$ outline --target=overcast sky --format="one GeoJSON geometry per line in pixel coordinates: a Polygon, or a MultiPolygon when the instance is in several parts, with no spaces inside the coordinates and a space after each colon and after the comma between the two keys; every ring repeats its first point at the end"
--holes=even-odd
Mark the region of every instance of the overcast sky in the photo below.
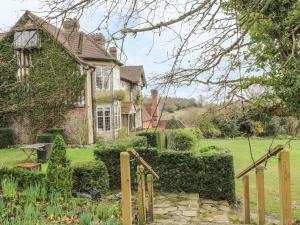
{"type": "MultiPolygon", "coordinates": [[[[145,70],[146,75],[148,79],[154,74],[158,74],[168,70],[168,63],[160,63],[165,58],[168,50],[167,39],[166,37],[162,37],[162,39],[156,43],[149,54],[149,49],[152,45],[152,41],[151,34],[146,34],[144,35],[139,35],[138,37],[127,40],[125,51],[128,58],[125,65],[143,65],[145,70]]],[[[34,12],[38,12],[42,11],[41,6],[38,0],[1,0],[0,9],[0,31],[7,31],[17,20],[25,11],[25,10],[29,10],[34,12]]],[[[80,21],[81,29],[86,32],[90,32],[95,29],[96,25],[99,20],[99,16],[95,15],[98,12],[90,12],[82,17],[80,21]]],[[[176,90],[177,91],[172,90],[170,95],[174,96],[183,97],[195,97],[197,98],[200,94],[205,96],[203,88],[194,87],[182,87],[176,90]]],[[[148,87],[145,93],[148,94],[151,87],[148,87]]]]}

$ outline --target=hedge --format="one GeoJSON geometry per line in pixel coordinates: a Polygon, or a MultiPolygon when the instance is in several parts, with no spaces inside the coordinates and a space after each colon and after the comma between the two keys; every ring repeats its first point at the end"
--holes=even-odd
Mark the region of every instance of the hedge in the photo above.
{"type": "MultiPolygon", "coordinates": [[[[107,193],[109,185],[109,177],[104,163],[99,161],[95,162],[85,162],[87,163],[76,164],[73,166],[73,192],[84,192],[89,193],[95,189],[99,190],[103,194],[107,193]]],[[[35,184],[43,184],[46,178],[46,174],[39,171],[30,171],[17,168],[0,168],[0,184],[6,178],[12,178],[17,181],[19,190],[23,190],[28,187],[35,184]]],[[[0,187],[1,190],[1,184],[0,187]]]]}
{"type": "Polygon", "coordinates": [[[47,129],[45,133],[47,133],[51,134],[64,136],[64,129],[62,128],[51,128],[47,129]]]}
{"type": "Polygon", "coordinates": [[[164,138],[162,132],[161,132],[157,130],[148,130],[150,131],[141,132],[136,135],[139,136],[144,136],[148,139],[147,140],[148,147],[152,147],[160,149],[162,149],[163,145],[163,142],[164,138]]]}
{"type": "Polygon", "coordinates": [[[196,137],[192,131],[183,129],[175,129],[177,130],[172,130],[167,132],[166,135],[166,148],[178,151],[187,151],[191,150],[194,146],[196,142],[196,137]]]}
{"type": "MultiPolygon", "coordinates": [[[[160,177],[160,180],[155,182],[155,189],[168,192],[179,192],[181,191],[193,193],[199,193],[201,197],[216,200],[226,200],[231,203],[235,203],[235,190],[234,177],[233,158],[231,154],[222,152],[211,154],[206,154],[195,156],[189,152],[167,151],[159,151],[153,148],[141,148],[136,149],[139,153],[152,167],[156,171],[160,177]]],[[[110,177],[110,187],[113,189],[120,189],[120,153],[126,149],[116,148],[115,149],[95,150],[95,155],[96,159],[101,160],[105,163],[110,177]]],[[[131,163],[133,186],[136,186],[135,171],[136,173],[136,162],[134,161],[131,163]]]]}
{"type": "Polygon", "coordinates": [[[79,163],[74,165],[73,168],[73,189],[79,192],[84,192],[89,193],[95,189],[97,190],[101,190],[101,194],[104,194],[108,192],[109,188],[109,179],[108,172],[105,165],[102,161],[88,161],[90,162],[79,163]]]}
{"type": "Polygon", "coordinates": [[[2,148],[6,148],[10,146],[14,145],[14,140],[13,133],[12,129],[6,128],[0,128],[0,149],[2,148]]]}
{"type": "Polygon", "coordinates": [[[55,134],[46,133],[42,133],[44,134],[37,135],[37,142],[40,143],[53,143],[56,136],[55,134]]]}

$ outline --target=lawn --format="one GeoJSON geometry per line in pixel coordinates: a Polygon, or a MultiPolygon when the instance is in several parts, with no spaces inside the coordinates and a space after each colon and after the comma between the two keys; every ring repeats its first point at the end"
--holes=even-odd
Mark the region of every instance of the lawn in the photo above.
{"type": "MultiPolygon", "coordinates": [[[[0,166],[13,167],[18,163],[25,162],[25,161],[27,157],[20,149],[14,148],[10,148],[12,149],[4,149],[0,150],[0,166]]],[[[71,161],[72,164],[75,163],[87,161],[94,160],[93,148],[67,148],[67,156],[71,161]]],[[[47,165],[48,164],[43,164],[42,167],[42,171],[46,171],[47,165]]]]}
{"type": "MultiPolygon", "coordinates": [[[[199,146],[215,145],[227,148],[231,150],[234,157],[234,165],[236,174],[248,166],[252,162],[249,150],[247,139],[229,139],[225,140],[219,139],[207,139],[200,141],[199,146]]],[[[265,184],[266,206],[267,212],[278,215],[279,213],[279,203],[278,180],[278,171],[277,158],[273,158],[269,160],[265,174],[265,184]]],[[[293,211],[296,218],[300,219],[300,193],[299,189],[300,181],[300,140],[291,141],[291,166],[292,188],[293,211]]],[[[254,159],[257,159],[265,153],[269,147],[272,139],[253,139],[251,142],[254,159]]],[[[256,202],[255,175],[254,171],[250,173],[250,190],[251,206],[253,210],[255,210],[256,202]]],[[[242,194],[242,180],[236,180],[236,190],[238,198],[241,200],[242,194]]],[[[273,146],[280,144],[285,144],[287,140],[275,140],[273,146]]]]}
{"type": "MultiPolygon", "coordinates": [[[[234,157],[234,162],[235,172],[238,173],[252,162],[249,150],[247,139],[205,139],[198,142],[199,147],[210,145],[215,145],[227,148],[231,150],[234,157]]],[[[277,159],[275,158],[270,159],[265,172],[265,182],[266,208],[267,212],[278,215],[279,211],[278,174],[277,159]]],[[[291,142],[291,165],[292,187],[292,195],[294,211],[294,216],[300,219],[300,193],[299,189],[300,181],[300,140],[296,140],[291,142]]],[[[6,150],[0,150],[0,166],[3,165],[11,167],[15,166],[19,162],[23,162],[26,158],[25,154],[20,150],[16,149],[10,149],[6,150]]],[[[79,148],[67,148],[67,155],[70,160],[73,163],[92,160],[94,159],[93,148],[77,149],[79,148]]],[[[251,141],[254,159],[257,159],[266,152],[270,145],[272,139],[252,139],[251,141]]],[[[251,205],[253,210],[255,210],[256,199],[255,178],[255,172],[250,172],[250,185],[251,205]]],[[[242,180],[236,180],[236,190],[238,198],[241,199],[242,193],[242,180]]],[[[275,140],[273,146],[280,144],[285,144],[287,140],[275,140]]],[[[47,164],[43,164],[43,171],[46,171],[47,164]]]]}

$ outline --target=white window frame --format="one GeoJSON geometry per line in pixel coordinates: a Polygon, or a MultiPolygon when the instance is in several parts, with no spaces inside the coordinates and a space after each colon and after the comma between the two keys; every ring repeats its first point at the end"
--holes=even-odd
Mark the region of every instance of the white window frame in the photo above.
{"type": "Polygon", "coordinates": [[[117,130],[121,128],[121,105],[118,103],[113,105],[102,105],[97,107],[96,115],[97,121],[97,131],[108,132],[113,130],[113,127],[116,131],[117,130]],[[105,113],[108,112],[109,110],[109,125],[107,122],[107,117],[105,113]],[[102,126],[99,126],[100,124],[101,121],[102,126]],[[114,111],[114,116],[113,114],[114,111]]]}
{"type": "Polygon", "coordinates": [[[25,30],[23,31],[16,31],[14,34],[14,48],[17,49],[26,49],[39,48],[40,46],[40,41],[39,34],[37,30],[25,30]]]}
{"type": "Polygon", "coordinates": [[[96,66],[95,75],[95,83],[96,89],[101,91],[102,90],[111,90],[112,86],[113,78],[113,67],[111,66],[105,65],[107,66],[96,66]],[[101,83],[99,86],[98,83],[98,79],[101,83]]]}

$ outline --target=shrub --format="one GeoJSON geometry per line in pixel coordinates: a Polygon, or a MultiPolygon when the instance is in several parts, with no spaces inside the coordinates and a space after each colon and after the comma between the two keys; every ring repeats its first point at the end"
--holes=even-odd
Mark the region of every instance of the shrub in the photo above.
{"type": "Polygon", "coordinates": [[[73,167],[73,190],[74,190],[78,192],[83,192],[90,193],[94,190],[100,191],[102,195],[103,194],[107,193],[109,186],[109,179],[107,170],[105,164],[101,161],[90,161],[92,162],[88,162],[77,164],[76,163],[73,167]]]}
{"type": "MultiPolygon", "coordinates": [[[[155,188],[162,191],[171,192],[177,192],[181,191],[199,193],[201,197],[208,198],[215,200],[226,200],[233,204],[235,200],[234,171],[233,164],[233,158],[231,154],[225,153],[220,151],[219,153],[214,152],[210,154],[203,154],[196,156],[189,152],[165,151],[158,151],[157,149],[149,148],[141,148],[136,149],[143,159],[148,162],[161,178],[155,182],[155,188]]],[[[103,151],[96,150],[95,153],[96,159],[101,159],[105,164],[108,170],[110,178],[110,184],[111,188],[120,188],[120,153],[123,149],[108,149],[103,151]]],[[[134,174],[136,170],[136,161],[131,162],[132,170],[131,174],[134,174]]],[[[136,179],[134,175],[132,177],[133,183],[136,183],[136,179]]]]}
{"type": "Polygon", "coordinates": [[[64,129],[62,128],[49,128],[51,129],[47,129],[45,133],[47,133],[51,134],[64,136],[64,129]]]}
{"type": "Polygon", "coordinates": [[[202,132],[204,137],[207,138],[211,138],[220,137],[221,133],[220,129],[213,124],[212,122],[206,121],[201,121],[203,122],[199,125],[199,129],[200,128],[202,132]]]}
{"type": "Polygon", "coordinates": [[[44,134],[37,135],[37,142],[40,143],[53,143],[56,135],[54,134],[46,133],[42,133],[44,134]]]}
{"type": "Polygon", "coordinates": [[[18,185],[18,189],[21,190],[25,189],[31,186],[31,185],[35,185],[44,183],[45,179],[45,174],[42,173],[38,171],[32,171],[24,170],[16,168],[8,169],[10,168],[1,168],[0,171],[0,182],[1,184],[3,180],[8,179],[13,179],[18,185]]]}
{"type": "Polygon", "coordinates": [[[107,141],[100,139],[97,142],[97,147],[98,149],[107,148],[111,148],[114,146],[123,146],[124,148],[141,147],[146,147],[147,145],[147,138],[144,136],[130,136],[132,137],[127,137],[115,140],[107,141]]]}
{"type": "Polygon", "coordinates": [[[174,115],[171,119],[167,120],[166,125],[166,129],[179,129],[181,128],[181,124],[179,124],[179,122],[175,119],[174,115]]]}
{"type": "Polygon", "coordinates": [[[160,149],[162,149],[163,137],[162,133],[160,131],[156,130],[149,130],[137,134],[137,136],[145,136],[147,139],[147,146],[150,147],[154,147],[160,149]]]}
{"type": "Polygon", "coordinates": [[[8,128],[0,128],[0,148],[6,148],[12,145],[14,145],[14,140],[13,133],[12,129],[8,128]]]}
{"type": "Polygon", "coordinates": [[[196,138],[192,132],[188,130],[182,129],[177,129],[168,132],[166,137],[167,141],[167,148],[179,151],[187,151],[192,149],[195,144],[196,140],[196,138]]]}
{"type": "Polygon", "coordinates": [[[55,139],[53,144],[48,166],[47,170],[46,181],[46,186],[49,193],[59,193],[67,197],[71,195],[72,189],[72,170],[70,166],[70,162],[66,157],[66,150],[64,141],[61,135],[57,135],[55,139]]]}

